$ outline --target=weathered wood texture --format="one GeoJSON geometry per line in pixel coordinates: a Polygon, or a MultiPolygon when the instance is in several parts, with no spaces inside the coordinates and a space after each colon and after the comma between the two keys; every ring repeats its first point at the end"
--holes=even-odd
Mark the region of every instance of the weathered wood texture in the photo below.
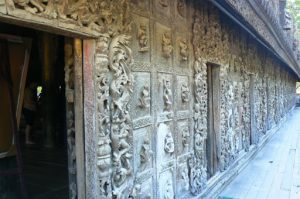
{"type": "Polygon", "coordinates": [[[77,199],[85,199],[85,157],[84,122],[84,117],[83,94],[83,47],[81,39],[74,39],[74,70],[74,94],[75,99],[74,103],[75,111],[75,128],[76,150],[77,182],[77,199]]]}
{"type": "Polygon", "coordinates": [[[94,118],[95,110],[95,99],[93,77],[93,70],[95,47],[95,40],[83,40],[83,84],[84,106],[84,121],[85,143],[85,161],[86,181],[85,179],[86,185],[86,198],[99,198],[99,184],[97,170],[97,159],[95,158],[97,153],[97,144],[96,142],[97,138],[95,132],[95,122],[94,118]]]}

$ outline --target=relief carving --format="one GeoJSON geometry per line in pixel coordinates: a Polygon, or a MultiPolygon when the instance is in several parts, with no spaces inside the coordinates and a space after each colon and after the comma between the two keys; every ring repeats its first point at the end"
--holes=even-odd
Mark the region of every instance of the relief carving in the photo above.
{"type": "Polygon", "coordinates": [[[188,169],[187,167],[183,167],[179,172],[180,172],[180,178],[181,184],[179,185],[181,185],[180,189],[183,191],[188,191],[189,189],[189,182],[188,169]]]}
{"type": "Polygon", "coordinates": [[[185,17],[185,3],[186,5],[185,0],[178,0],[177,3],[177,10],[179,14],[181,17],[185,17]]]}
{"type": "Polygon", "coordinates": [[[164,79],[163,82],[163,94],[164,104],[165,106],[164,111],[170,112],[172,108],[173,101],[172,97],[173,99],[171,88],[171,84],[170,80],[166,79],[164,79]]]}
{"type": "Polygon", "coordinates": [[[118,198],[122,193],[129,196],[129,186],[131,185],[126,182],[132,174],[132,164],[131,166],[132,150],[132,121],[129,112],[129,103],[133,90],[133,83],[134,79],[130,69],[133,61],[131,49],[128,47],[130,38],[125,35],[118,35],[112,39],[109,49],[110,64],[109,65],[113,75],[110,91],[111,91],[112,103],[112,127],[111,133],[113,160],[113,194],[118,198]]]}
{"type": "Polygon", "coordinates": [[[206,163],[205,162],[206,157],[204,149],[205,149],[207,134],[207,86],[206,75],[207,68],[206,64],[200,56],[201,55],[202,47],[201,48],[203,38],[199,37],[199,33],[202,32],[201,24],[199,16],[196,15],[194,19],[193,30],[193,43],[195,56],[194,69],[194,81],[195,85],[194,94],[195,98],[194,113],[194,156],[189,159],[190,181],[190,190],[193,195],[197,195],[206,187],[207,175],[206,163]]]}
{"type": "Polygon", "coordinates": [[[185,103],[189,102],[190,95],[190,91],[188,87],[187,83],[183,83],[181,87],[181,98],[183,103],[185,103]]]}
{"type": "Polygon", "coordinates": [[[140,153],[140,162],[141,168],[145,168],[148,163],[151,162],[151,159],[153,152],[151,149],[150,142],[149,138],[145,138],[145,139],[142,146],[140,153]]]}
{"type": "Polygon", "coordinates": [[[139,26],[138,32],[138,36],[139,48],[140,46],[139,52],[145,52],[149,51],[148,40],[148,36],[147,25],[143,23],[142,22],[139,26]]]}
{"type": "Polygon", "coordinates": [[[171,43],[171,37],[170,33],[166,32],[164,34],[163,32],[162,39],[162,53],[163,57],[167,58],[167,59],[171,57],[172,56],[173,48],[172,44],[171,43]]]}
{"type": "Polygon", "coordinates": [[[149,108],[150,106],[151,97],[150,96],[150,88],[148,84],[146,84],[143,88],[143,90],[141,92],[141,97],[139,98],[140,104],[139,106],[142,108],[149,108]]]}
{"type": "Polygon", "coordinates": [[[104,0],[100,2],[95,0],[88,1],[84,0],[64,0],[60,1],[54,0],[7,0],[7,4],[9,13],[13,15],[19,15],[19,11],[25,11],[33,15],[54,20],[54,19],[58,19],[67,25],[77,25],[89,28],[88,31],[93,34],[99,36],[99,33],[109,33],[111,36],[115,33],[120,31],[125,32],[130,32],[131,26],[131,22],[128,18],[128,13],[129,5],[128,0],[115,0],[117,1],[104,0]],[[118,13],[118,15],[114,15],[113,13],[118,13]]]}
{"type": "Polygon", "coordinates": [[[183,61],[187,61],[188,59],[188,46],[186,40],[182,39],[180,39],[179,42],[179,49],[180,47],[179,53],[181,57],[182,62],[183,61]]]}
{"type": "Polygon", "coordinates": [[[172,136],[172,133],[170,132],[168,132],[164,140],[164,149],[166,153],[170,154],[174,153],[175,147],[174,140],[172,136]]]}
{"type": "Polygon", "coordinates": [[[111,198],[111,182],[109,179],[111,175],[112,170],[111,169],[111,135],[110,130],[111,126],[110,115],[110,103],[109,84],[109,80],[107,77],[108,71],[109,73],[108,66],[109,61],[108,58],[108,50],[109,36],[105,35],[96,40],[95,69],[95,82],[96,104],[97,110],[96,114],[96,118],[97,136],[98,140],[97,145],[98,145],[97,152],[97,166],[99,170],[98,173],[99,174],[100,194],[101,197],[111,198]]]}
{"type": "Polygon", "coordinates": [[[189,143],[190,137],[189,129],[188,125],[184,125],[181,130],[182,138],[182,142],[183,148],[187,148],[189,147],[189,143]]]}

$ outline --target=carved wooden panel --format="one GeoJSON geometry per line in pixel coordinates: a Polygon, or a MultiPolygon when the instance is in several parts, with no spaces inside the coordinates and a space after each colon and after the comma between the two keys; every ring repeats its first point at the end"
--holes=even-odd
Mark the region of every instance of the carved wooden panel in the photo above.
{"type": "Polygon", "coordinates": [[[0,13],[6,14],[7,12],[6,11],[6,7],[5,0],[0,0],[0,13]]]}

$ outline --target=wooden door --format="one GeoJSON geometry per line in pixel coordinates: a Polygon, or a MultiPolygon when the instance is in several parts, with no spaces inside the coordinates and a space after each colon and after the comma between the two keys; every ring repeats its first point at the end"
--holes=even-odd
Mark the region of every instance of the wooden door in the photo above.
{"type": "Polygon", "coordinates": [[[218,147],[220,146],[219,142],[220,120],[220,79],[219,74],[220,68],[218,65],[212,64],[207,64],[207,74],[208,96],[208,130],[207,145],[206,143],[207,148],[206,150],[207,154],[208,178],[212,177],[218,170],[218,147]]]}
{"type": "Polygon", "coordinates": [[[31,40],[27,38],[18,37],[10,35],[6,35],[0,34],[1,48],[1,59],[0,96],[0,126],[1,130],[0,137],[0,158],[15,154],[14,140],[12,131],[13,125],[12,121],[14,121],[12,117],[16,117],[17,125],[18,127],[20,122],[23,101],[23,97],[30,55],[31,47],[31,40]],[[10,97],[10,88],[13,95],[10,97]],[[13,102],[11,102],[11,98],[13,98],[13,102]],[[15,107],[12,110],[11,107],[15,107]]]}

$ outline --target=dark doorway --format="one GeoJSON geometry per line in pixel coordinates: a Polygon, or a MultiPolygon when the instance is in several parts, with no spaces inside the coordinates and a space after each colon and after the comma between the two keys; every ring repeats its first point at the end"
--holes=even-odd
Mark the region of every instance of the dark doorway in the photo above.
{"type": "MultiPolygon", "coordinates": [[[[41,198],[45,199],[50,198],[68,198],[69,193],[68,170],[67,136],[66,121],[66,109],[64,63],[64,37],[56,35],[3,23],[0,23],[1,29],[0,34],[13,35],[22,38],[29,38],[31,41],[31,50],[26,78],[23,85],[24,99],[22,103],[19,131],[21,139],[21,149],[24,166],[24,172],[25,182],[29,198],[37,199],[41,198]],[[31,99],[35,104],[31,111],[25,110],[25,103],[26,97],[31,99]],[[30,126],[29,134],[27,135],[28,126],[30,126]]],[[[8,195],[0,190],[0,198],[19,198],[17,194],[8,195]]],[[[10,50],[9,54],[13,56],[16,62],[19,57],[17,50],[10,50]]],[[[12,187],[13,192],[18,192],[19,183],[16,178],[13,189],[12,187]]],[[[0,163],[5,165],[5,160],[0,163]]],[[[10,158],[10,160],[14,158],[13,154],[10,158]]],[[[14,162],[9,165],[15,166],[14,162]]]]}
{"type": "Polygon", "coordinates": [[[206,143],[207,151],[206,149],[207,155],[208,177],[209,178],[213,176],[218,170],[218,152],[219,142],[220,120],[220,68],[217,64],[208,63],[207,66],[207,74],[208,96],[208,130],[207,145],[206,143]]]}

